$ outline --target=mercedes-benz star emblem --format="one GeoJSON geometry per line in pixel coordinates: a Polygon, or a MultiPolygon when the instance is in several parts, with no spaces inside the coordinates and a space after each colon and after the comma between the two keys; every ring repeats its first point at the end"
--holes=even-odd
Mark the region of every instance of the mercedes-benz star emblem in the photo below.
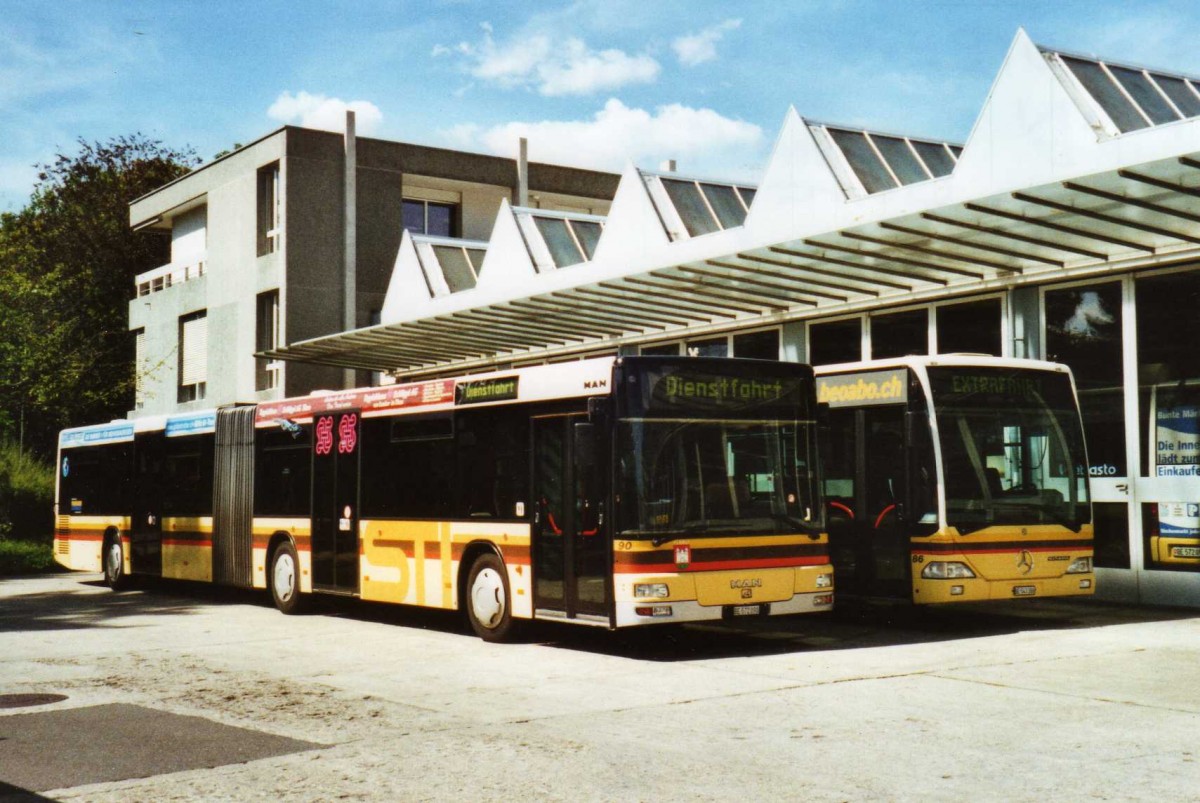
{"type": "Polygon", "coordinates": [[[1021,550],[1017,566],[1023,575],[1031,572],[1033,567],[1033,554],[1028,550],[1021,550]]]}

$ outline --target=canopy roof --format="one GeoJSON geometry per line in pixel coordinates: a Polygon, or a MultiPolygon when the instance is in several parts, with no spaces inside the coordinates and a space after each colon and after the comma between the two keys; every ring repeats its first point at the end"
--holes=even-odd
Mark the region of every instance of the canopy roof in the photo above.
{"type": "Polygon", "coordinates": [[[607,218],[501,206],[489,243],[462,244],[476,282],[452,281],[442,268],[447,293],[435,288],[417,238],[404,235],[380,325],[297,343],[262,355],[417,376],[476,370],[503,363],[614,350],[621,345],[898,304],[1200,256],[1200,120],[1200,96],[1188,78],[1132,68],[1078,57],[1038,47],[1019,32],[966,145],[870,132],[805,120],[791,110],[759,186],[626,169],[607,218]],[[1197,102],[1172,101],[1173,119],[1144,95],[1149,86],[1160,101],[1186,90],[1197,102]],[[1102,73],[1131,105],[1122,112],[1099,86],[1102,73]],[[1132,125],[1129,107],[1145,117],[1143,126],[1132,125]]]}

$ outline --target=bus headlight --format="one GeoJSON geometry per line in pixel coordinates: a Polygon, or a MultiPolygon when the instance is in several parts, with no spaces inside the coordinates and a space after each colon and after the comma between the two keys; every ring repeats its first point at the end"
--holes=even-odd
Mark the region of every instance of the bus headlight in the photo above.
{"type": "Polygon", "coordinates": [[[1091,556],[1077,559],[1070,564],[1066,570],[1066,574],[1072,574],[1089,573],[1093,571],[1093,565],[1091,556]]]}
{"type": "Polygon", "coordinates": [[[648,584],[634,584],[634,596],[640,598],[665,598],[669,596],[669,589],[667,583],[652,583],[648,584]]]}
{"type": "Polygon", "coordinates": [[[832,586],[833,582],[833,575],[830,573],[823,573],[816,576],[815,587],[818,588],[828,588],[832,586]]]}
{"type": "Polygon", "coordinates": [[[920,576],[925,579],[968,579],[976,576],[972,570],[965,564],[961,562],[934,561],[925,565],[920,576]]]}

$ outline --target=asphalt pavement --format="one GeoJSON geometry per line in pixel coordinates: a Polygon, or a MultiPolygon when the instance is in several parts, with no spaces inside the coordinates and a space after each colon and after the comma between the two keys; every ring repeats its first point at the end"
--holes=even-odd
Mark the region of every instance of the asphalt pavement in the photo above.
{"type": "Polygon", "coordinates": [[[836,612],[742,623],[614,632],[550,624],[532,626],[516,644],[492,645],[468,635],[457,615],[344,601],[325,603],[309,616],[283,617],[260,594],[169,583],[113,594],[93,575],[0,579],[0,801],[41,799],[95,801],[166,800],[712,800],[1200,800],[1200,611],[1118,606],[1093,600],[1040,600],[931,610],[877,603],[840,604],[836,612]]]}

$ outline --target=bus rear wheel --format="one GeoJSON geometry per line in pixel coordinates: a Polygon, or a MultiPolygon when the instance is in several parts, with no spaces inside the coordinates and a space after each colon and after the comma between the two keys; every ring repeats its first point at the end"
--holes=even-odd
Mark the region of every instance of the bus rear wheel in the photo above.
{"type": "Polygon", "coordinates": [[[472,565],[468,578],[466,593],[466,611],[468,620],[474,632],[485,641],[498,642],[507,640],[512,634],[514,623],[512,616],[509,586],[504,565],[498,556],[490,552],[479,555],[472,565]]]}
{"type": "Polygon", "coordinates": [[[129,579],[124,569],[123,545],[119,534],[112,534],[105,540],[103,550],[103,560],[104,582],[112,590],[117,591],[127,587],[129,583],[129,579]]]}
{"type": "Polygon", "coordinates": [[[285,614],[296,614],[302,612],[304,607],[304,598],[301,593],[299,579],[299,564],[294,546],[289,542],[284,542],[277,547],[272,556],[270,575],[270,584],[273,601],[277,609],[285,614]]]}

